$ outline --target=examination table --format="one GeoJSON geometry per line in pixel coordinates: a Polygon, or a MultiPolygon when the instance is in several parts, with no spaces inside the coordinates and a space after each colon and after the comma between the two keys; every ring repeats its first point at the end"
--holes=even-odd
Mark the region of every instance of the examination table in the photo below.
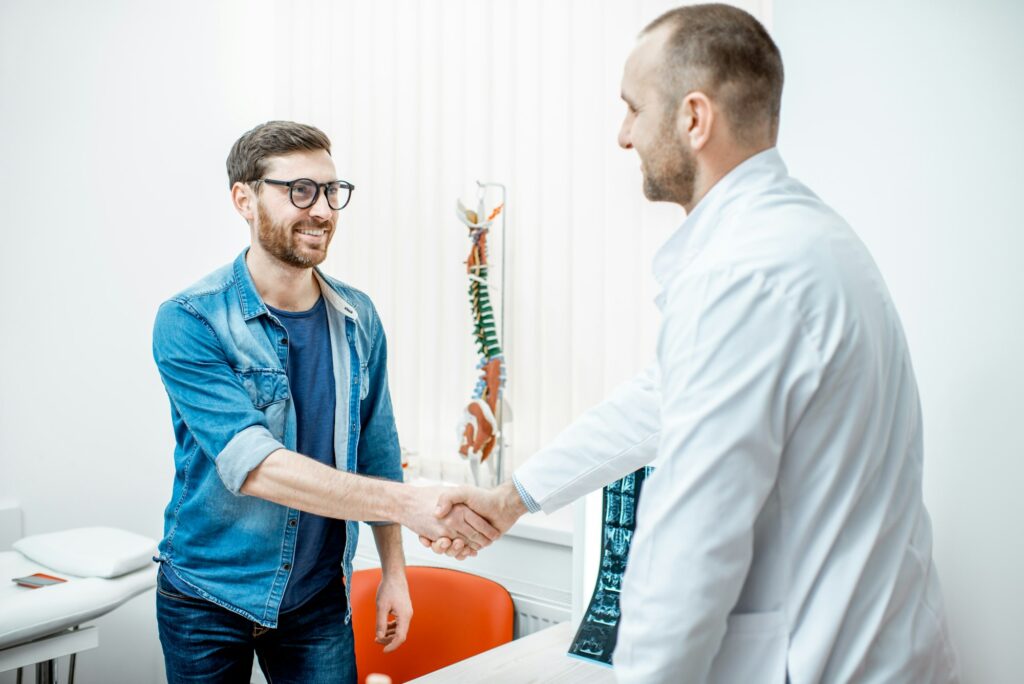
{"type": "Polygon", "coordinates": [[[74,682],[75,654],[99,646],[96,626],[79,627],[82,623],[99,617],[113,610],[131,598],[155,586],[157,566],[151,561],[157,547],[152,539],[114,528],[92,527],[26,537],[14,543],[14,550],[0,553],[0,672],[36,665],[36,682],[48,684],[54,680],[56,658],[71,655],[69,684],[74,682]],[[58,576],[68,581],[33,589],[18,585],[12,579],[32,575],[36,573],[58,576]]]}

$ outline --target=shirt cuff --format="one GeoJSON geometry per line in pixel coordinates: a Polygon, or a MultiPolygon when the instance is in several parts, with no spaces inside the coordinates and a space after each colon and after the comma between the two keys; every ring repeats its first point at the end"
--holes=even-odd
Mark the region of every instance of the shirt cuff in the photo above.
{"type": "Polygon", "coordinates": [[[236,434],[215,458],[216,468],[223,483],[234,495],[241,495],[240,490],[250,472],[260,465],[269,454],[279,449],[285,448],[270,432],[267,428],[261,425],[253,425],[236,434]]]}
{"type": "Polygon", "coordinates": [[[512,479],[514,485],[524,504],[529,512],[534,513],[541,512],[541,507],[525,489],[517,477],[513,474],[512,479]]]}

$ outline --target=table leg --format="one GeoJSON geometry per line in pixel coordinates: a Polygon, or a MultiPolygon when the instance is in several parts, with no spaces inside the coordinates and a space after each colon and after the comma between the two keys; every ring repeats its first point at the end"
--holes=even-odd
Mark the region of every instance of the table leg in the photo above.
{"type": "Polygon", "coordinates": [[[53,659],[48,661],[42,662],[36,664],[36,677],[35,675],[36,684],[57,684],[55,673],[55,662],[53,659]]]}

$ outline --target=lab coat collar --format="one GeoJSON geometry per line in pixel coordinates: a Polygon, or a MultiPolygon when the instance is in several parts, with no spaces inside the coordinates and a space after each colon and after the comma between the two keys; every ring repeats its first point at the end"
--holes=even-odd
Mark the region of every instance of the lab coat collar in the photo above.
{"type": "Polygon", "coordinates": [[[747,203],[743,198],[750,199],[772,182],[788,176],[788,171],[777,149],[773,147],[749,157],[734,168],[715,184],[698,203],[684,221],[657,251],[653,260],[653,273],[662,290],[655,300],[660,309],[664,300],[664,292],[675,275],[696,257],[726,216],[739,207],[747,203]]]}

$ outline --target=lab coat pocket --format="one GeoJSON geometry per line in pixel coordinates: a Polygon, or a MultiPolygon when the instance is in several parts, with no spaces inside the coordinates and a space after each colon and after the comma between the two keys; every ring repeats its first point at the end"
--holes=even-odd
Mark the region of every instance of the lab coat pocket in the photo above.
{"type": "Polygon", "coordinates": [[[779,611],[761,613],[735,614],[728,617],[726,634],[721,647],[712,664],[708,679],[709,684],[734,684],[741,682],[748,684],[786,684],[788,641],[788,631],[784,613],[779,611]]]}

